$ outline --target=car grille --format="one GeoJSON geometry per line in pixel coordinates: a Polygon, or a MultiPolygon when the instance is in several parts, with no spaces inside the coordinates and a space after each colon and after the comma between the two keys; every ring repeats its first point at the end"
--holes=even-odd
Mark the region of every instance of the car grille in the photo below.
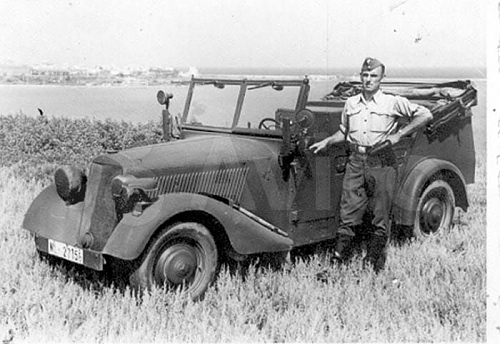
{"type": "Polygon", "coordinates": [[[151,197],[156,197],[162,194],[169,193],[183,192],[194,193],[204,193],[219,196],[239,202],[242,195],[244,185],[249,169],[247,166],[227,169],[207,171],[170,175],[163,176],[156,178],[158,182],[158,189],[147,193],[151,197]]]}
{"type": "Polygon", "coordinates": [[[91,166],[85,201],[85,208],[83,217],[82,234],[88,231],[91,232],[95,240],[91,248],[95,250],[101,250],[104,246],[116,225],[117,220],[115,204],[111,194],[110,185],[113,178],[122,172],[121,166],[115,165],[99,164],[93,163],[91,166]]]}

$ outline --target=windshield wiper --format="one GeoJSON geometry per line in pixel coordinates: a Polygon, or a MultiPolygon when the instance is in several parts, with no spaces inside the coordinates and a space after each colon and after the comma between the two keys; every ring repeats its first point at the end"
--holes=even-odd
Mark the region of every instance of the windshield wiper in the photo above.
{"type": "Polygon", "coordinates": [[[202,85],[213,85],[217,88],[222,89],[225,87],[225,84],[220,82],[216,80],[211,81],[203,82],[202,85]]]}
{"type": "Polygon", "coordinates": [[[265,82],[255,86],[247,88],[249,89],[247,90],[252,90],[270,86],[272,86],[273,89],[279,91],[283,90],[284,86],[281,84],[277,83],[273,81],[268,81],[270,82],[265,82]]]}

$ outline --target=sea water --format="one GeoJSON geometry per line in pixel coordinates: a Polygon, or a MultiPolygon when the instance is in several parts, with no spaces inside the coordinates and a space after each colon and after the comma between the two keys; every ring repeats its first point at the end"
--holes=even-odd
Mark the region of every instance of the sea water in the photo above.
{"type": "MultiPolygon", "coordinates": [[[[30,116],[39,116],[40,110],[47,116],[51,117],[86,118],[100,120],[104,120],[108,118],[130,122],[138,122],[157,121],[161,120],[161,112],[164,107],[157,102],[156,95],[159,89],[174,94],[170,104],[170,112],[175,115],[182,114],[188,89],[188,85],[167,84],[163,86],[70,86],[48,85],[0,85],[0,116],[23,114],[30,116]]],[[[478,90],[478,104],[473,110],[473,127],[476,143],[476,149],[485,150],[486,144],[486,78],[477,78],[473,80],[478,90]]],[[[315,75],[309,75],[311,82],[310,99],[319,99],[333,88],[340,81],[352,79],[356,76],[347,76],[315,75]]],[[[239,71],[238,77],[252,77],[249,71],[239,71]]],[[[409,77],[400,79],[418,81],[423,79],[409,77]]],[[[207,75],[217,74],[217,70],[209,70],[207,75]]],[[[457,78],[440,78],[439,81],[459,79],[457,78]]],[[[261,75],[270,76],[264,71],[260,70],[261,75]]],[[[232,99],[221,103],[229,103],[236,100],[232,99]]],[[[296,76],[297,80],[305,76],[296,76]]],[[[274,69],[272,72],[278,74],[274,69]]],[[[427,82],[430,77],[426,77],[427,82]]]]}

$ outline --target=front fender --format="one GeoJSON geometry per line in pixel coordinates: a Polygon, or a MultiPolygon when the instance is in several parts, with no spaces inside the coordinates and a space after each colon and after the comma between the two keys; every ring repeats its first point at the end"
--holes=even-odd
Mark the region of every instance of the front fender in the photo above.
{"type": "Polygon", "coordinates": [[[188,193],[173,193],[160,196],[158,200],[137,217],[127,213],[114,230],[103,250],[103,254],[110,255],[121,259],[130,260],[137,258],[145,248],[155,231],[169,219],[178,214],[190,211],[202,211],[211,215],[221,223],[225,230],[233,249],[240,254],[249,254],[265,252],[276,252],[290,250],[293,244],[292,240],[275,233],[228,205],[206,196],[188,193]]]}
{"type": "Polygon", "coordinates": [[[439,172],[443,172],[446,177],[446,181],[450,184],[456,196],[457,205],[466,210],[468,206],[467,196],[465,187],[466,183],[462,172],[453,164],[444,160],[433,158],[429,158],[421,161],[414,165],[411,170],[402,182],[395,199],[392,213],[394,222],[398,224],[410,226],[414,224],[416,214],[416,210],[419,198],[428,180],[434,175],[439,172]]]}
{"type": "Polygon", "coordinates": [[[42,191],[33,201],[27,211],[24,218],[22,227],[25,229],[45,238],[49,238],[75,246],[81,246],[80,243],[79,229],[83,214],[84,202],[80,202],[72,205],[66,205],[57,193],[55,184],[51,184],[42,191]]]}

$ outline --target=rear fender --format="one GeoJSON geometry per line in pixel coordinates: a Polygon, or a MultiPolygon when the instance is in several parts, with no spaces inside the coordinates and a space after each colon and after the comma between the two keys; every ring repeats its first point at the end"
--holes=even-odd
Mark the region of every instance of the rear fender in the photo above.
{"type": "Polygon", "coordinates": [[[126,214],[114,230],[103,250],[103,254],[110,255],[122,259],[129,260],[136,259],[143,251],[155,231],[171,218],[184,212],[201,211],[209,214],[219,221],[225,230],[233,249],[240,254],[249,254],[265,252],[276,252],[290,250],[293,244],[293,240],[275,233],[237,210],[226,204],[206,196],[188,193],[172,193],[161,195],[157,201],[149,207],[139,216],[134,216],[130,214],[126,214]]]}
{"type": "Polygon", "coordinates": [[[456,201],[456,205],[466,211],[468,207],[468,202],[465,184],[465,179],[461,171],[452,163],[440,159],[430,158],[421,161],[414,165],[411,170],[402,183],[395,198],[393,212],[393,218],[395,223],[403,225],[412,226],[416,215],[416,210],[419,198],[428,181],[435,175],[440,173],[443,179],[449,183],[455,195],[456,201]]]}

